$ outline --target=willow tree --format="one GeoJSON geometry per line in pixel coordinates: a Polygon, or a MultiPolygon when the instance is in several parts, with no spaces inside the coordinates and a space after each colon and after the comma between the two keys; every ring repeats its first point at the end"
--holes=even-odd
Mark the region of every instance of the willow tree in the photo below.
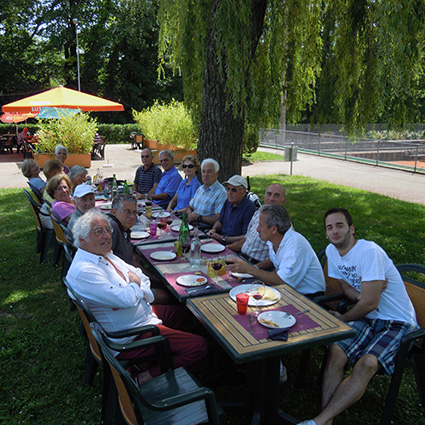
{"type": "Polygon", "coordinates": [[[392,122],[404,122],[415,114],[422,75],[424,36],[424,5],[422,0],[333,0],[328,2],[315,0],[160,0],[160,59],[162,63],[170,61],[183,77],[185,101],[192,111],[199,128],[198,154],[202,158],[211,156],[218,160],[223,168],[220,179],[240,172],[244,133],[249,125],[257,128],[278,123],[283,104],[288,122],[297,122],[308,112],[319,120],[339,120],[351,129],[383,117],[392,122]]]}

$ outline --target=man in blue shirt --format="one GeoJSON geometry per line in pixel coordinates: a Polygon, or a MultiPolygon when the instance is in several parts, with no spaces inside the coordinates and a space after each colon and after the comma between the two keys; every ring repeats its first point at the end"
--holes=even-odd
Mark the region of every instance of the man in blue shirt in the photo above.
{"type": "Polygon", "coordinates": [[[208,232],[208,236],[224,244],[235,242],[241,238],[247,231],[248,226],[251,219],[256,210],[255,205],[250,201],[246,195],[248,185],[246,179],[239,175],[235,175],[225,182],[227,193],[227,199],[223,206],[218,220],[214,225],[212,229],[208,232]]]}
{"type": "Polygon", "coordinates": [[[152,199],[154,203],[165,208],[168,206],[169,202],[173,197],[179,185],[182,180],[182,178],[177,170],[174,166],[174,161],[172,153],[168,149],[160,152],[159,156],[159,160],[164,170],[160,181],[155,191],[155,194],[152,195],[152,199]]]}

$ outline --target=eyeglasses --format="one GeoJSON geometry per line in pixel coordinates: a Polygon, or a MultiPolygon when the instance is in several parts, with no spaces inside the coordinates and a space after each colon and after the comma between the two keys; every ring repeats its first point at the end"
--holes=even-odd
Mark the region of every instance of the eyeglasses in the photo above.
{"type": "Polygon", "coordinates": [[[195,167],[193,164],[183,164],[182,167],[183,169],[187,168],[191,169],[195,167]]]}
{"type": "Polygon", "coordinates": [[[167,158],[163,159],[160,159],[159,161],[160,163],[164,162],[168,162],[170,159],[171,158],[167,158]]]}
{"type": "Polygon", "coordinates": [[[108,233],[110,236],[113,232],[113,229],[110,227],[103,228],[99,227],[92,230],[90,232],[95,234],[97,236],[102,236],[104,232],[108,233]]]}
{"type": "Polygon", "coordinates": [[[231,187],[227,186],[226,189],[228,191],[232,191],[230,192],[235,193],[239,191],[241,189],[239,188],[231,187]]]}

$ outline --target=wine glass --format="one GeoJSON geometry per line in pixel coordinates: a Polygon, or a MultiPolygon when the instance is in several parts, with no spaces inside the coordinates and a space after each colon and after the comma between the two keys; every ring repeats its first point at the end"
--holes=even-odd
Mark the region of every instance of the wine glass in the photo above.
{"type": "Polygon", "coordinates": [[[157,222],[157,226],[159,230],[158,235],[158,239],[162,239],[162,237],[165,233],[166,224],[165,219],[161,217],[161,213],[158,217],[157,222]]]}
{"type": "Polygon", "coordinates": [[[265,293],[265,283],[259,280],[254,280],[251,285],[249,292],[250,296],[252,296],[256,303],[256,309],[253,313],[253,315],[257,317],[259,314],[258,305],[258,301],[262,299],[265,293]]]}
{"type": "Polygon", "coordinates": [[[216,258],[212,261],[211,265],[214,270],[216,274],[216,276],[214,277],[218,278],[218,272],[223,266],[222,262],[221,262],[220,258],[216,258]]]}

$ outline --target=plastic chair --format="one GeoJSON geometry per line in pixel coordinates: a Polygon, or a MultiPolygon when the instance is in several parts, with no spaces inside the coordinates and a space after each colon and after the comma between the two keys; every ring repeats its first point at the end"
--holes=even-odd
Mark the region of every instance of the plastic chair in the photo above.
{"type": "Polygon", "coordinates": [[[118,395],[118,400],[123,419],[128,425],[145,424],[183,424],[187,425],[205,423],[216,424],[220,423],[219,409],[217,405],[214,392],[210,389],[199,385],[195,380],[184,368],[170,369],[171,354],[168,346],[162,346],[161,364],[166,371],[162,374],[149,380],[138,387],[129,374],[112,354],[111,349],[118,351],[129,351],[150,345],[156,345],[152,338],[135,341],[124,346],[112,343],[98,323],[93,322],[89,325],[95,338],[102,350],[102,354],[107,362],[114,380],[118,395]]]}
{"type": "Polygon", "coordinates": [[[70,232],[67,228],[64,222],[52,211],[50,211],[50,216],[53,226],[56,238],[56,242],[54,251],[53,264],[54,266],[58,266],[61,256],[62,258],[62,272],[61,277],[64,278],[69,268],[71,263],[70,258],[75,252],[75,247],[68,242],[70,232]],[[70,255],[67,256],[65,253],[65,247],[66,245],[70,255]]]}
{"type": "Polygon", "coordinates": [[[40,253],[40,263],[44,263],[46,259],[48,251],[51,245],[53,238],[54,234],[54,230],[50,229],[46,229],[42,224],[40,219],[40,215],[45,215],[40,209],[41,207],[33,198],[27,190],[23,189],[23,190],[29,201],[33,215],[35,219],[36,225],[37,238],[36,249],[36,253],[40,253]]]}
{"type": "Polygon", "coordinates": [[[91,155],[92,159],[95,159],[98,154],[104,161],[104,153],[105,147],[108,141],[104,136],[101,136],[101,141],[97,142],[93,144],[92,154],[91,155]]]}
{"type": "MultiPolygon", "coordinates": [[[[39,189],[38,189],[28,181],[27,182],[27,183],[32,191],[36,198],[36,201],[41,205],[45,202],[46,202],[42,194],[39,189]]],[[[49,204],[51,203],[47,203],[49,204]]],[[[52,205],[48,205],[50,206],[52,205]]]]}
{"type": "Polygon", "coordinates": [[[395,370],[391,377],[391,381],[381,419],[381,425],[389,425],[392,419],[401,382],[405,367],[410,364],[413,365],[421,406],[425,407],[425,284],[403,274],[407,272],[414,272],[422,274],[425,278],[425,266],[416,264],[402,264],[396,266],[401,274],[408,293],[416,312],[417,321],[420,329],[405,335],[402,340],[397,356],[395,366],[395,370]]]}
{"type": "MultiPolygon", "coordinates": [[[[89,324],[96,321],[83,299],[76,294],[65,277],[63,281],[70,294],[70,298],[76,307],[81,319],[82,328],[80,333],[87,336],[87,344],[85,366],[84,385],[92,385],[95,376],[99,365],[103,365],[103,359],[99,345],[94,337],[89,324]]],[[[104,380],[102,402],[102,423],[105,425],[112,423],[113,415],[116,405],[116,393],[115,388],[110,378],[109,368],[104,369],[104,380]]],[[[158,327],[151,325],[145,326],[122,331],[123,332],[106,333],[108,336],[117,338],[138,335],[144,333],[150,333],[156,342],[160,342],[168,346],[168,340],[160,334],[158,327]]],[[[119,362],[125,367],[136,363],[140,363],[140,358],[132,359],[134,360],[119,362]]]]}

